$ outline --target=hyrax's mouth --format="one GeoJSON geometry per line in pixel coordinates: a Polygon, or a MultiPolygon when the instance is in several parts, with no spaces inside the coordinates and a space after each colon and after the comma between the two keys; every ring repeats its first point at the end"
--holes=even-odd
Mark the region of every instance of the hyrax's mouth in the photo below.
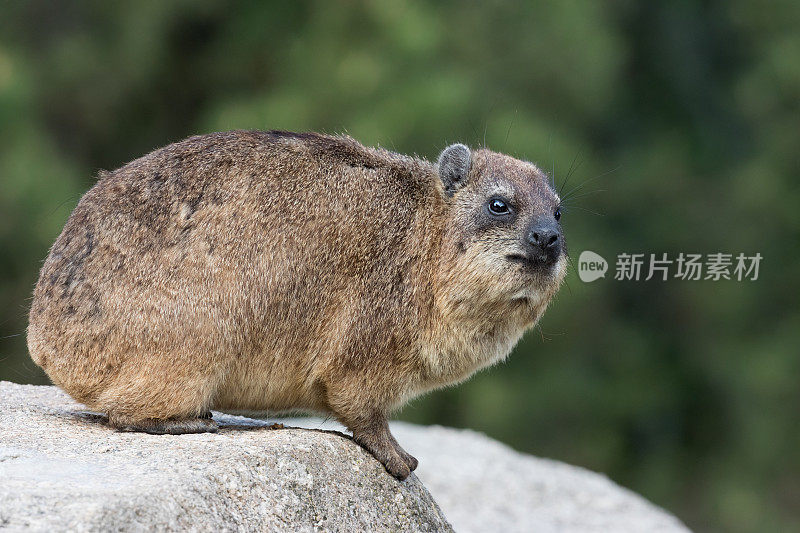
{"type": "Polygon", "coordinates": [[[506,256],[509,261],[520,264],[528,269],[540,269],[552,267],[557,262],[557,257],[546,254],[527,255],[519,254],[510,254],[506,256]]]}

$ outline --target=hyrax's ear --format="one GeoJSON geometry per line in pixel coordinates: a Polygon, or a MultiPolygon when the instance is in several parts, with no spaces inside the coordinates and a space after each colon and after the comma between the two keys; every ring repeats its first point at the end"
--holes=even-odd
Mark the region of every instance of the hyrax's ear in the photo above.
{"type": "Polygon", "coordinates": [[[471,165],[471,153],[468,147],[462,144],[453,144],[443,150],[438,159],[438,172],[444,186],[445,191],[448,195],[452,196],[456,190],[465,184],[471,165]]]}

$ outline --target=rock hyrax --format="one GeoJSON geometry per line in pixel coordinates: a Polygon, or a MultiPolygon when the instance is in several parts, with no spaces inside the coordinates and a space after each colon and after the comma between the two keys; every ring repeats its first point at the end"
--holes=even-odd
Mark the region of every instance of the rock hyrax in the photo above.
{"type": "Polygon", "coordinates": [[[27,338],[31,356],[57,385],[90,408],[107,413],[110,425],[123,430],[173,434],[215,431],[210,409],[283,412],[304,411],[332,414],[397,478],[404,479],[418,462],[398,445],[388,429],[387,415],[412,397],[461,380],[506,357],[523,333],[538,321],[563,279],[567,264],[558,197],[544,173],[533,164],[482,148],[474,151],[459,143],[445,148],[436,163],[362,145],[350,138],[307,133],[236,131],[198,136],[161,148],[112,172],[101,172],[98,181],[80,200],[46,259],[34,292],[27,338]]]}

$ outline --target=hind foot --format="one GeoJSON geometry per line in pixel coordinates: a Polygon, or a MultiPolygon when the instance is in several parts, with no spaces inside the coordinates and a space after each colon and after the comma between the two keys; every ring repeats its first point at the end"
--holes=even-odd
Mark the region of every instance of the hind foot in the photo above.
{"type": "Polygon", "coordinates": [[[173,435],[182,434],[204,433],[208,432],[213,433],[217,432],[219,426],[209,417],[204,416],[200,418],[172,419],[148,419],[126,422],[116,422],[110,416],[110,424],[118,430],[126,432],[143,432],[151,434],[169,434],[173,435]]]}

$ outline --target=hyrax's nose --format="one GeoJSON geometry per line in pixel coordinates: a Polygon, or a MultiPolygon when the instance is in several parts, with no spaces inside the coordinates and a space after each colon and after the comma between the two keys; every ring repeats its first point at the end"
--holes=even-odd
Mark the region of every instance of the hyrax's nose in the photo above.
{"type": "Polygon", "coordinates": [[[559,231],[555,224],[546,223],[534,223],[529,230],[527,237],[527,242],[531,247],[535,251],[545,252],[549,256],[554,257],[560,252],[559,231]]]}

